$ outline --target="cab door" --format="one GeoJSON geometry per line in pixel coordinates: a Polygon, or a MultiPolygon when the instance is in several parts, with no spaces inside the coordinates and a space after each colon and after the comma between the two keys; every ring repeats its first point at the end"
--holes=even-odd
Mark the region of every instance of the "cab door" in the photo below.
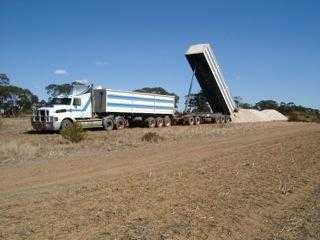
{"type": "Polygon", "coordinates": [[[78,118],[82,118],[82,99],[79,97],[74,97],[72,100],[72,105],[71,110],[73,118],[78,119],[78,118]]]}
{"type": "Polygon", "coordinates": [[[90,118],[92,117],[91,102],[91,95],[89,92],[78,97],[76,95],[73,99],[72,110],[74,118],[90,118]]]}

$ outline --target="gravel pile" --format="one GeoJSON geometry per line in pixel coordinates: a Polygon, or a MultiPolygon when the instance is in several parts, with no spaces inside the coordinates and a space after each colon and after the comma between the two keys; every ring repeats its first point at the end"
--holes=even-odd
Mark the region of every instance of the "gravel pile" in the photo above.
{"type": "Polygon", "coordinates": [[[233,119],[232,117],[233,122],[258,122],[277,121],[286,121],[289,119],[288,118],[279,112],[275,110],[271,109],[263,110],[261,111],[253,109],[239,109],[239,111],[238,112],[234,114],[233,119]]]}

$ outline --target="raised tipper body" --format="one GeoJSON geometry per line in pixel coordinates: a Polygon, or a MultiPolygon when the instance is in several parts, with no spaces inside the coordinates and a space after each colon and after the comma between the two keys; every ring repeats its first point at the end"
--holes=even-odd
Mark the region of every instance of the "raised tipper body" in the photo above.
{"type": "Polygon", "coordinates": [[[231,115],[236,109],[236,105],[226,84],[226,82],[221,69],[211,48],[209,44],[197,44],[190,46],[185,55],[201,87],[204,91],[206,95],[211,108],[215,112],[221,113],[227,115],[231,115]]]}

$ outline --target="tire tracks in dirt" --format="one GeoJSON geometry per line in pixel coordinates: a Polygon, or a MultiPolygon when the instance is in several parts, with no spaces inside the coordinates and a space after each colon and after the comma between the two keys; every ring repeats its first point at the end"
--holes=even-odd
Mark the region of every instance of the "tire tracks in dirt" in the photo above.
{"type": "Polygon", "coordinates": [[[292,138],[300,134],[306,134],[320,129],[313,125],[297,128],[290,126],[272,128],[267,132],[263,129],[245,134],[237,134],[230,136],[225,136],[214,138],[201,138],[196,141],[192,139],[180,140],[176,142],[165,142],[158,144],[151,144],[145,147],[120,152],[116,152],[107,156],[93,154],[91,158],[85,157],[69,157],[59,162],[50,163],[43,164],[39,170],[30,167],[26,167],[15,169],[11,169],[1,176],[0,194],[3,195],[27,192],[31,190],[36,191],[40,189],[47,189],[53,186],[58,186],[69,185],[96,178],[102,177],[105,179],[111,179],[128,174],[136,174],[145,173],[151,170],[159,173],[167,168],[171,169],[178,166],[206,159],[212,159],[216,161],[223,157],[236,155],[262,145],[266,151],[275,147],[284,140],[288,138],[292,138]]]}

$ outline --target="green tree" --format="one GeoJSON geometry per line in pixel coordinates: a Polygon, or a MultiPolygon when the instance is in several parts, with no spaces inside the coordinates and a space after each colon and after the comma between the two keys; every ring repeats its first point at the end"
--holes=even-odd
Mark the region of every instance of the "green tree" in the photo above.
{"type": "Polygon", "coordinates": [[[38,102],[38,97],[31,92],[30,90],[11,85],[7,85],[9,86],[0,86],[0,107],[4,109],[6,115],[10,115],[14,116],[19,114],[20,113],[25,113],[30,112],[33,105],[34,104],[38,102]]]}
{"type": "Polygon", "coordinates": [[[243,98],[239,96],[235,96],[237,97],[234,97],[234,101],[237,107],[240,108],[245,109],[249,109],[253,108],[251,104],[244,102],[243,98]]]}
{"type": "Polygon", "coordinates": [[[10,85],[10,80],[6,74],[2,73],[0,73],[0,108],[4,110],[5,114],[8,115],[14,116],[22,112],[30,112],[33,105],[34,104],[38,102],[38,97],[31,92],[30,90],[22,88],[12,85],[10,85]]]}
{"type": "Polygon", "coordinates": [[[275,109],[277,110],[279,106],[279,105],[276,101],[272,100],[264,100],[257,102],[254,107],[257,109],[261,110],[268,109],[275,109]]]}
{"type": "Polygon", "coordinates": [[[62,94],[66,94],[70,93],[72,86],[71,84],[67,83],[63,84],[50,84],[45,88],[47,93],[49,96],[49,98],[53,98],[57,96],[62,94]]]}
{"type": "Polygon", "coordinates": [[[143,88],[134,90],[134,92],[149,93],[159,94],[164,95],[171,95],[175,96],[175,106],[177,109],[177,107],[179,100],[179,96],[177,94],[173,93],[171,93],[161,87],[145,87],[143,88]]]}
{"type": "Polygon", "coordinates": [[[186,101],[185,103],[187,107],[187,111],[189,112],[200,113],[207,113],[212,112],[212,111],[209,104],[207,100],[207,98],[203,90],[201,90],[197,93],[190,94],[189,99],[188,101],[188,96],[186,96],[186,101]]]}
{"type": "Polygon", "coordinates": [[[10,80],[8,76],[6,74],[2,73],[0,73],[0,86],[6,86],[10,84],[10,80]]]}

